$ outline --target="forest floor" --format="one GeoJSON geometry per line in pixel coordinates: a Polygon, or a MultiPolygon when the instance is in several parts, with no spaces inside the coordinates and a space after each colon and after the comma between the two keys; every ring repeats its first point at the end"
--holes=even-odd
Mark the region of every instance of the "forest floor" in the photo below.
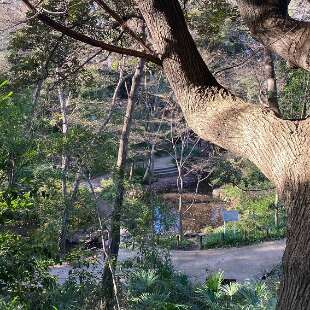
{"type": "MultiPolygon", "coordinates": [[[[228,248],[205,250],[184,251],[178,250],[174,250],[170,252],[173,265],[176,271],[186,274],[193,283],[203,283],[208,275],[214,272],[223,271],[225,279],[234,279],[241,282],[247,280],[257,280],[262,278],[262,276],[271,271],[275,266],[280,264],[287,240],[283,240],[271,241],[253,245],[235,248],[228,248]]],[[[55,275],[58,279],[59,283],[63,283],[68,278],[72,268],[69,264],[54,265],[50,270],[51,274],[55,275]]],[[[102,271],[103,262],[102,258],[98,258],[97,262],[90,266],[87,270],[94,276],[99,278],[102,271]]],[[[123,261],[134,257],[137,252],[124,249],[120,249],[119,260],[123,261]]]]}

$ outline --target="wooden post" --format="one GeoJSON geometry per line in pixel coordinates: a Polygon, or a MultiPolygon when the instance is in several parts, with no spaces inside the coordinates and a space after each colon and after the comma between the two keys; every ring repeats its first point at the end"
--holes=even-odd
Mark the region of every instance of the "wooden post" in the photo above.
{"type": "Polygon", "coordinates": [[[226,228],[226,223],[224,220],[224,230],[222,236],[222,240],[224,241],[225,240],[226,228]]]}
{"type": "Polygon", "coordinates": [[[199,245],[201,251],[203,248],[203,236],[201,233],[199,236],[199,245]]]}

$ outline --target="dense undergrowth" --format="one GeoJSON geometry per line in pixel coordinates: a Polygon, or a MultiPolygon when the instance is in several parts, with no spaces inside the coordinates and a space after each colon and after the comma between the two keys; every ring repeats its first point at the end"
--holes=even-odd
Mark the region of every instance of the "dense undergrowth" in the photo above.
{"type": "MultiPolygon", "coordinates": [[[[168,252],[159,250],[148,246],[140,249],[139,255],[135,258],[122,263],[117,273],[118,285],[118,301],[121,309],[152,309],[157,310],[180,309],[217,309],[221,310],[236,309],[274,309],[276,301],[276,292],[279,280],[278,273],[275,273],[265,281],[238,283],[232,282],[224,285],[224,273],[214,273],[201,285],[193,285],[185,275],[175,272],[172,267],[168,252]]],[[[0,301],[1,309],[51,309],[55,310],[76,309],[100,309],[104,302],[100,279],[89,273],[86,264],[84,269],[75,268],[64,285],[60,285],[49,277],[50,283],[42,281],[40,286],[32,287],[32,294],[23,292],[8,301],[3,297],[0,301]]],[[[82,267],[80,257],[78,266],[82,267]]]]}

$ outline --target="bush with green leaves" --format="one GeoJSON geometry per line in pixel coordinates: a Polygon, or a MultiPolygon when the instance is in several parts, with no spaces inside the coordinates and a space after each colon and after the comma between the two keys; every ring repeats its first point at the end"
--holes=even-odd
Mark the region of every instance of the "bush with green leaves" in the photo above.
{"type": "Polygon", "coordinates": [[[279,74],[282,74],[285,78],[286,83],[279,97],[279,103],[281,111],[284,117],[290,119],[302,119],[306,118],[309,114],[309,98],[308,98],[310,83],[310,76],[309,72],[300,69],[298,70],[287,70],[287,66],[285,62],[279,60],[279,74]]]}
{"type": "Polygon", "coordinates": [[[192,286],[187,277],[181,274],[174,272],[168,252],[164,250],[158,250],[157,248],[148,246],[140,249],[139,256],[128,265],[127,264],[126,290],[128,306],[129,309],[191,309],[190,299],[191,301],[192,286]]]}
{"type": "Polygon", "coordinates": [[[231,184],[239,187],[245,190],[258,189],[268,189],[272,187],[271,183],[266,178],[258,169],[254,164],[249,161],[239,157],[236,157],[229,153],[225,153],[215,156],[212,160],[213,171],[210,177],[210,181],[212,185],[216,188],[223,186],[226,186],[231,184]]]}
{"type": "Polygon", "coordinates": [[[271,291],[264,282],[251,283],[249,282],[241,283],[233,282],[224,285],[222,284],[223,278],[223,273],[215,273],[207,279],[206,283],[195,290],[195,298],[200,309],[217,309],[221,310],[238,309],[251,309],[260,310],[275,309],[276,304],[275,291],[271,291]]]}
{"type": "Polygon", "coordinates": [[[184,238],[182,238],[179,242],[176,235],[172,235],[164,234],[166,235],[159,236],[158,240],[157,238],[157,243],[159,246],[170,250],[177,249],[189,250],[197,247],[197,245],[193,240],[184,238]]]}
{"type": "Polygon", "coordinates": [[[222,198],[233,203],[240,214],[240,221],[235,223],[226,223],[225,228],[221,226],[217,228],[212,228],[208,227],[204,230],[206,234],[203,240],[203,244],[205,248],[221,247],[226,246],[240,246],[263,241],[280,239],[285,237],[286,233],[286,212],[280,203],[276,203],[276,196],[271,191],[267,191],[249,192],[244,191],[235,186],[228,185],[223,188],[222,198]]]}
{"type": "Polygon", "coordinates": [[[5,233],[0,233],[0,297],[9,304],[12,303],[17,302],[23,305],[23,309],[36,309],[36,304],[40,304],[42,300],[45,297],[48,290],[52,289],[55,284],[55,279],[48,273],[48,266],[52,263],[44,257],[44,249],[39,245],[32,243],[30,239],[26,240],[15,234],[5,233]]]}
{"type": "Polygon", "coordinates": [[[224,274],[221,272],[215,273],[209,276],[204,284],[195,286],[190,283],[187,277],[174,271],[170,261],[165,255],[161,255],[156,250],[145,252],[146,255],[139,256],[139,260],[135,261],[131,261],[131,265],[126,265],[129,269],[126,279],[126,285],[125,289],[128,309],[152,309],[156,310],[177,309],[212,309],[225,310],[238,309],[242,310],[249,309],[255,309],[268,310],[275,309],[276,301],[276,292],[279,281],[278,277],[273,278],[268,282],[248,282],[242,283],[232,282],[228,284],[223,284],[224,274]],[[149,261],[158,262],[150,266],[149,261]]]}

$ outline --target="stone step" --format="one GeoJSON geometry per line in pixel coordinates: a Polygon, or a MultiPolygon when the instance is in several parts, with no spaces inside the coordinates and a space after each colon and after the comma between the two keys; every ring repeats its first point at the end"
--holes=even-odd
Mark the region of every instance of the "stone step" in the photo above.
{"type": "Polygon", "coordinates": [[[154,174],[155,177],[161,177],[159,178],[168,177],[177,176],[178,174],[178,172],[176,171],[171,171],[171,172],[155,173],[154,174]]]}
{"type": "Polygon", "coordinates": [[[153,170],[155,174],[156,173],[158,172],[173,171],[177,171],[177,167],[173,166],[172,167],[162,168],[157,168],[153,170]]]}

